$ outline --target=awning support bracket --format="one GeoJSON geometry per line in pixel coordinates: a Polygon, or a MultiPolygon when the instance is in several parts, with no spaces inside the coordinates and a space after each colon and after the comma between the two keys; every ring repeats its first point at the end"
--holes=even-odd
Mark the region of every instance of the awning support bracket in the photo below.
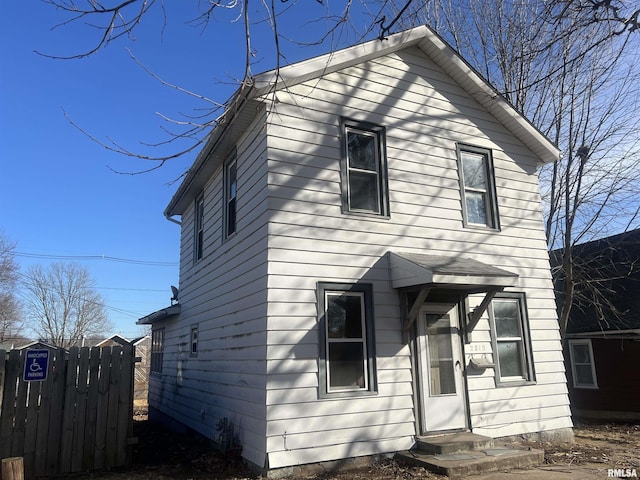
{"type": "MultiPolygon", "coordinates": [[[[419,292],[414,302],[410,307],[405,303],[407,308],[403,310],[406,312],[406,316],[403,322],[403,326],[402,330],[403,334],[403,339],[408,339],[408,333],[418,316],[419,312],[431,290],[431,287],[422,287],[419,292]]],[[[405,298],[406,300],[406,293],[405,298]]]]}
{"type": "Polygon", "coordinates": [[[498,289],[493,289],[487,292],[485,296],[480,305],[476,307],[473,311],[469,312],[467,316],[467,321],[466,330],[467,334],[472,332],[482,316],[487,309],[490,303],[498,292],[502,291],[505,288],[496,288],[498,289]]]}

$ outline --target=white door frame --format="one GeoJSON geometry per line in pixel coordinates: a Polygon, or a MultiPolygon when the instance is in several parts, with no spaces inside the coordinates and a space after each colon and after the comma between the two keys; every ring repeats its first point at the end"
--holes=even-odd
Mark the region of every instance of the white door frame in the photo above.
{"type": "Polygon", "coordinates": [[[444,431],[467,429],[467,401],[464,373],[464,359],[461,341],[458,304],[448,304],[426,303],[420,310],[417,322],[417,332],[416,343],[418,356],[417,360],[419,380],[418,394],[420,409],[420,429],[422,434],[444,431]],[[430,313],[441,317],[429,317],[433,321],[438,321],[442,325],[427,326],[427,317],[430,313]],[[431,360],[438,362],[438,366],[431,368],[431,360]],[[443,337],[436,345],[436,336],[443,337]],[[434,332],[430,338],[428,328],[434,332]],[[435,351],[438,346],[442,347],[442,351],[435,351]],[[432,349],[430,352],[430,340],[432,349]]]}

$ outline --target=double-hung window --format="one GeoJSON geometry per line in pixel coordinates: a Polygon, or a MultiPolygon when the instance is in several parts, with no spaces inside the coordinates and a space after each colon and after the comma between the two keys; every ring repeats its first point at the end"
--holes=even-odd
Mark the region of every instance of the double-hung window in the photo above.
{"type": "Polygon", "coordinates": [[[236,213],[237,207],[237,164],[235,152],[225,164],[224,169],[224,233],[225,239],[236,232],[236,227],[237,217],[236,213]]]}
{"type": "Polygon", "coordinates": [[[195,200],[194,215],[194,262],[198,262],[203,256],[204,228],[204,195],[200,194],[195,200]]]}
{"type": "Polygon", "coordinates": [[[382,127],[363,122],[357,122],[342,120],[343,144],[343,158],[341,171],[342,177],[342,197],[343,211],[351,213],[368,214],[384,216],[389,216],[388,186],[386,158],[385,131],[382,127]]]}
{"type": "Polygon", "coordinates": [[[506,384],[516,382],[531,382],[535,381],[525,298],[523,294],[511,294],[505,293],[496,295],[492,301],[489,310],[493,343],[494,361],[496,365],[496,384],[506,384]]]}
{"type": "Polygon", "coordinates": [[[458,145],[458,164],[462,198],[463,216],[465,226],[473,226],[488,227],[494,229],[499,229],[499,221],[495,189],[495,183],[492,158],[490,150],[468,146],[458,145]]]}
{"type": "Polygon", "coordinates": [[[165,332],[165,328],[152,329],[151,355],[150,358],[150,372],[153,374],[161,374],[163,367],[164,340],[165,332]]]}
{"type": "Polygon", "coordinates": [[[375,375],[375,350],[372,295],[372,288],[370,284],[338,284],[320,283],[318,286],[320,341],[319,389],[321,397],[369,394],[376,391],[377,387],[375,375]]]}
{"type": "Polygon", "coordinates": [[[190,343],[190,356],[197,356],[198,350],[198,326],[192,326],[191,328],[190,343]]]}
{"type": "Polygon", "coordinates": [[[592,346],[590,339],[572,339],[568,341],[573,381],[574,388],[598,388],[592,346]]]}

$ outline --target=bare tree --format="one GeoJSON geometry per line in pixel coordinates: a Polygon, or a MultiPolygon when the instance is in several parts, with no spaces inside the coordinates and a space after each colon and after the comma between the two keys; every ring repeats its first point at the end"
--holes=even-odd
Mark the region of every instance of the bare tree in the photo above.
{"type": "Polygon", "coordinates": [[[16,292],[16,288],[18,280],[19,267],[15,260],[14,253],[15,244],[10,241],[0,230],[0,344],[13,339],[19,338],[22,332],[23,323],[20,314],[20,304],[16,292]]]}
{"type": "MultiPolygon", "coordinates": [[[[624,31],[614,29],[611,22],[586,20],[583,9],[576,10],[579,3],[598,3],[571,1],[545,2],[541,1],[515,2],[507,0],[437,0],[425,20],[433,25],[509,100],[562,149],[562,157],[553,164],[542,168],[540,175],[546,218],[545,228],[549,247],[560,252],[554,277],[559,294],[559,321],[563,338],[576,294],[576,285],[606,283],[613,275],[610,268],[592,269],[575,268],[582,260],[574,258],[574,245],[637,227],[640,194],[636,186],[640,181],[640,119],[638,115],[640,72],[634,57],[639,47],[640,37],[631,25],[624,31]]],[[[602,306],[613,297],[600,295],[597,300],[600,309],[616,313],[615,305],[602,306]]]]}
{"type": "Polygon", "coordinates": [[[108,320],[103,299],[95,289],[94,282],[86,268],[76,263],[54,263],[49,267],[35,266],[29,269],[24,278],[24,285],[26,293],[25,307],[32,330],[39,339],[59,347],[68,348],[81,342],[82,337],[95,336],[103,336],[111,326],[108,320]]]}
{"type": "MultiPolygon", "coordinates": [[[[639,9],[636,1],[628,0],[378,0],[354,2],[346,0],[337,15],[335,8],[315,11],[316,20],[326,20],[326,26],[317,43],[339,36],[359,18],[364,26],[358,33],[362,38],[377,30],[381,39],[395,29],[427,23],[443,36],[518,109],[562,149],[562,159],[540,172],[546,219],[546,231],[549,249],[562,249],[563,304],[559,308],[561,329],[564,333],[574,297],[574,288],[577,281],[571,247],[578,243],[633,228],[639,223],[640,192],[635,186],[640,180],[639,151],[640,70],[635,56],[640,49],[639,9]]],[[[163,3],[152,0],[114,0],[107,5],[90,0],[75,3],[64,0],[48,0],[51,4],[69,14],[68,23],[93,19],[99,33],[96,43],[83,52],[71,56],[76,58],[92,54],[121,37],[131,34],[151,7],[161,8],[163,3]]],[[[252,83],[252,29],[258,22],[249,20],[249,0],[222,2],[213,0],[202,4],[193,24],[204,27],[221,11],[235,10],[245,32],[245,70],[240,86],[250,88],[252,83]]],[[[263,19],[271,26],[276,63],[285,58],[281,43],[289,38],[282,32],[280,19],[288,12],[301,13],[301,6],[273,0],[261,3],[263,19]]],[[[170,139],[193,139],[197,145],[218,121],[226,105],[208,100],[212,115],[188,119],[180,133],[170,132],[170,139]]],[[[102,144],[105,148],[146,159],[116,144],[102,144]]],[[[171,157],[162,157],[160,165],[171,157]]],[[[317,0],[319,6],[329,5],[317,0]]]]}

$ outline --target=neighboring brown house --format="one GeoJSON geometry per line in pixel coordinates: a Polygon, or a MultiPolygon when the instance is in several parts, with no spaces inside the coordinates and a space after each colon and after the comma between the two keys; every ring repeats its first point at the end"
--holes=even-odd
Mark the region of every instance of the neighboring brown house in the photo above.
{"type": "Polygon", "coordinates": [[[580,280],[576,288],[577,298],[574,302],[567,328],[566,340],[564,344],[570,401],[574,415],[581,417],[619,419],[640,419],[640,229],[575,246],[573,252],[580,280]]]}

